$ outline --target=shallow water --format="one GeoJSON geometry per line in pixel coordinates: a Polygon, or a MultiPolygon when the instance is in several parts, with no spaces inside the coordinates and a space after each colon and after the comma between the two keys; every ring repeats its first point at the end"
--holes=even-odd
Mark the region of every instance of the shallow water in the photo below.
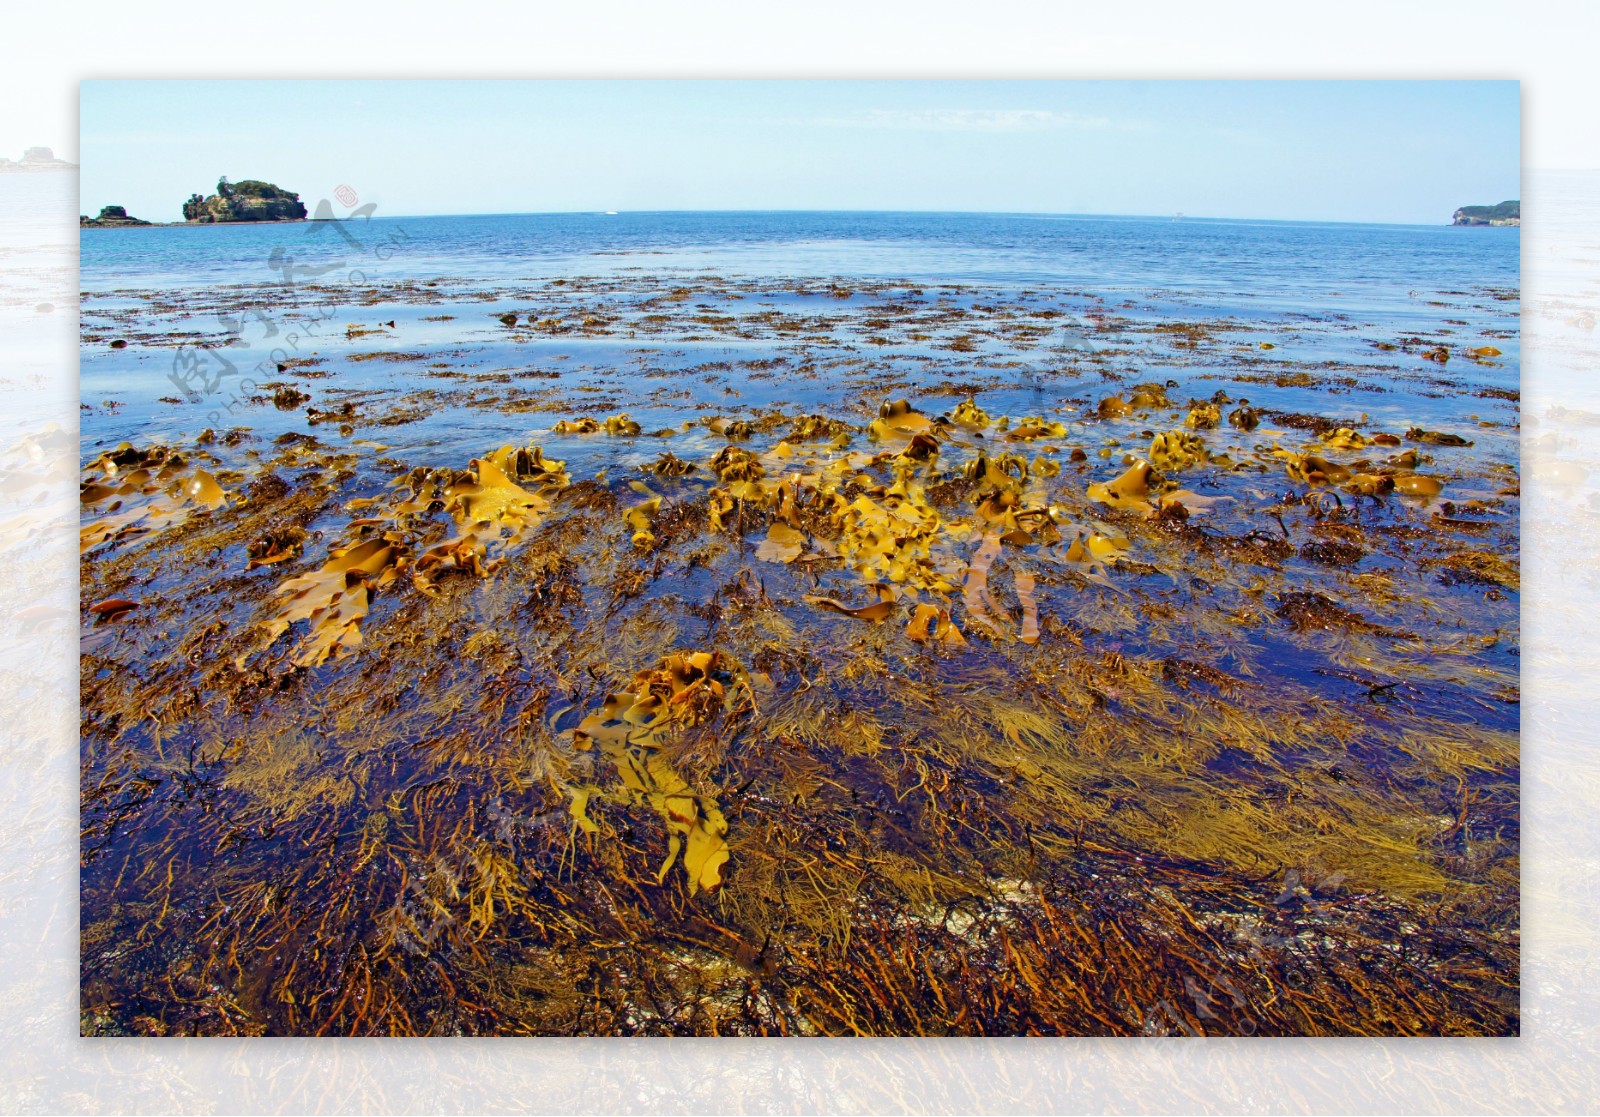
{"type": "MultiPolygon", "coordinates": [[[[84,447],[118,442],[133,432],[179,440],[238,421],[266,434],[295,428],[297,414],[275,416],[247,403],[256,384],[282,382],[276,362],[315,355],[334,378],[312,387],[398,399],[429,383],[425,365],[446,356],[455,370],[543,389],[544,375],[655,420],[647,401],[664,373],[728,363],[734,372],[688,379],[689,407],[712,403],[738,408],[844,402],[826,375],[812,381],[737,371],[748,360],[849,361],[914,383],[984,373],[1002,409],[1055,407],[1059,396],[1098,382],[1102,367],[1138,377],[1140,360],[1213,377],[1242,360],[1280,371],[1337,362],[1355,382],[1340,388],[1340,405],[1382,423],[1427,425],[1476,420],[1482,407],[1460,405],[1462,390],[1518,387],[1517,230],[967,215],[621,215],[376,219],[332,232],[320,224],[89,231],[83,236],[84,342],[82,385],[84,447]],[[948,309],[969,313],[987,297],[1024,314],[1057,312],[1034,336],[979,340],[973,356],[953,358],[942,346],[969,331],[948,309]],[[494,317],[554,294],[579,314],[599,310],[609,322],[596,336],[511,335],[494,317]],[[1442,380],[1416,353],[1384,353],[1372,345],[1408,337],[1439,343],[1492,343],[1505,354],[1491,362],[1458,362],[1442,380]],[[1172,320],[1221,324],[1229,344],[1200,352],[1145,346],[1135,331],[1172,320]],[[790,331],[698,320],[767,312],[799,320],[790,331]],[[197,404],[177,406],[176,362],[198,359],[197,404]],[[315,275],[287,285],[268,259],[280,248],[315,275]],[[899,307],[900,337],[870,327],[886,303],[899,307]],[[389,322],[396,328],[349,339],[345,325],[389,322]],[[873,284],[872,295],[830,296],[833,283],[873,284]],[[931,322],[920,341],[905,338],[907,313],[931,322]],[[687,283],[696,291],[692,306],[662,300],[687,283]],[[667,329],[646,320],[666,308],[678,311],[667,329]],[[351,361],[378,352],[411,360],[351,361]],[[139,339],[120,351],[96,342],[139,339]],[[1275,352],[1240,355],[1265,340],[1275,352]]],[[[392,445],[471,449],[485,415],[448,404],[391,433],[392,445]]],[[[1296,411],[1322,397],[1314,391],[1257,389],[1257,402],[1296,411]]],[[[520,436],[539,427],[514,420],[496,428],[520,436]]]]}

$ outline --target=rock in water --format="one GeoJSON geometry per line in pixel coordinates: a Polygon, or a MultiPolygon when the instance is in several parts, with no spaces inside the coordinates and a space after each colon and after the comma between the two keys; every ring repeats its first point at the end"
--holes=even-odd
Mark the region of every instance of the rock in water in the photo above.
{"type": "Polygon", "coordinates": [[[108,227],[149,226],[151,222],[129,216],[123,206],[109,205],[103,206],[97,218],[90,218],[85,215],[80,215],[80,227],[108,227]]]}
{"type": "Polygon", "coordinates": [[[40,146],[28,147],[20,160],[14,161],[6,157],[0,157],[0,172],[74,171],[78,169],[77,164],[56,158],[51,148],[40,146]]]}

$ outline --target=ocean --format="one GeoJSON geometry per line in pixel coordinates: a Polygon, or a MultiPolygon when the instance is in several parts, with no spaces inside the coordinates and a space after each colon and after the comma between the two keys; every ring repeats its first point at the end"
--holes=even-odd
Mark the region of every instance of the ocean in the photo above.
{"type": "MultiPolygon", "coordinates": [[[[1277,339],[1284,359],[1346,365],[1362,380],[1351,400],[1396,422],[1448,419],[1436,392],[1405,390],[1416,354],[1388,356],[1370,343],[1424,335],[1442,342],[1490,330],[1502,355],[1491,365],[1452,368],[1472,384],[1515,390],[1520,378],[1517,330],[1520,230],[1087,216],[889,213],[625,213],[386,218],[255,226],[164,227],[84,231],[81,237],[83,431],[87,446],[135,426],[163,436],[194,436],[243,395],[236,386],[286,357],[359,355],[367,344],[340,335],[350,319],[403,322],[392,341],[422,351],[444,347],[486,369],[554,358],[612,370],[637,352],[676,346],[696,362],[715,350],[742,355],[827,342],[820,337],[758,339],[699,331],[635,334],[631,348],[614,339],[557,334],[509,343],[495,318],[553,279],[594,279],[621,311],[681,281],[708,279],[759,285],[761,306],[801,315],[819,302],[804,286],[915,284],[942,292],[917,298],[971,300],[990,292],[1062,311],[1061,331],[1020,344],[983,344],[977,362],[1050,364],[1057,351],[1115,350],[1119,338],[1104,309],[1130,324],[1173,319],[1225,321],[1242,342],[1277,339]],[[198,407],[161,404],[173,395],[169,367],[180,345],[212,347],[233,368],[198,407]],[[298,312],[319,317],[289,345],[289,320],[298,312]],[[147,343],[113,351],[113,335],[133,330],[147,343]],[[461,311],[445,322],[434,313],[444,301],[461,311]]],[[[402,391],[405,372],[385,366],[378,377],[347,365],[340,385],[402,391]]],[[[922,342],[894,339],[872,351],[886,361],[927,356],[922,342]]],[[[471,435],[479,415],[459,429],[444,416],[416,429],[471,435]]],[[[869,299],[822,300],[831,311],[858,309],[869,299]]]]}

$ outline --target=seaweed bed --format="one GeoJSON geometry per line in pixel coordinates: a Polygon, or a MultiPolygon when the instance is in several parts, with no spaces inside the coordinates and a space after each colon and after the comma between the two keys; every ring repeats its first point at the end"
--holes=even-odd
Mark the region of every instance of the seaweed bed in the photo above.
{"type": "MultiPolygon", "coordinates": [[[[118,419],[121,401],[86,406],[82,499],[82,1017],[85,1034],[793,1034],[1040,1034],[1507,1035],[1518,1031],[1518,486],[1516,393],[1474,380],[1502,354],[1480,336],[1372,338],[1366,365],[1233,319],[1194,321],[1086,300],[1098,345],[1052,349],[1054,303],[1031,293],[818,282],[787,293],[737,278],[556,281],[503,298],[433,286],[377,291],[360,316],[214,430],[174,399],[175,420],[118,419]],[[1429,399],[1436,430],[1364,401],[1429,399]],[[443,345],[406,337],[422,321],[453,332],[443,345]]],[[[177,345],[179,320],[228,307],[167,294],[85,307],[85,347],[132,337],[131,354],[177,345]]],[[[1502,326],[1489,340],[1515,337],[1506,292],[1476,292],[1468,309],[1502,326]]]]}

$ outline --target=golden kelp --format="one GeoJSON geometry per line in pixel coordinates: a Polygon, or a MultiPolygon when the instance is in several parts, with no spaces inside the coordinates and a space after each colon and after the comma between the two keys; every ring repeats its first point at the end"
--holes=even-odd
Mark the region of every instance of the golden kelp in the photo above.
{"type": "Polygon", "coordinates": [[[807,595],[805,600],[814,605],[825,610],[858,619],[875,622],[883,620],[894,612],[894,599],[890,597],[882,597],[879,601],[862,606],[851,606],[832,598],[819,595],[807,595]]]}
{"type": "Polygon", "coordinates": [[[657,540],[651,529],[653,522],[661,507],[661,498],[657,496],[631,508],[624,515],[624,521],[635,530],[631,540],[635,548],[649,549],[657,540]]]}
{"type": "Polygon", "coordinates": [[[754,433],[754,427],[749,421],[732,419],[720,416],[705,420],[705,424],[712,432],[732,440],[748,440],[754,433]]]}
{"type": "Polygon", "coordinates": [[[1420,474],[1410,473],[1397,475],[1391,479],[1394,491],[1403,495],[1427,498],[1439,495],[1442,490],[1442,484],[1437,478],[1420,474]]]}
{"type": "Polygon", "coordinates": [[[454,571],[482,577],[489,573],[484,561],[488,546],[476,533],[466,532],[447,539],[422,551],[409,566],[413,583],[420,591],[432,595],[437,595],[436,581],[441,574],[454,571]]]}
{"type": "MultiPolygon", "coordinates": [[[[309,621],[312,629],[291,653],[291,663],[309,668],[342,657],[361,643],[359,624],[369,610],[371,593],[387,585],[407,568],[418,591],[436,596],[438,577],[453,570],[481,577],[491,574],[552,508],[548,497],[568,484],[563,462],[546,460],[539,448],[504,446],[483,458],[472,460],[469,473],[417,470],[395,483],[411,491],[387,507],[387,516],[368,517],[353,524],[352,528],[378,527],[378,536],[334,547],[322,568],[287,580],[274,592],[279,599],[276,615],[266,624],[266,644],[271,644],[296,621],[309,621]],[[408,557],[417,544],[418,521],[437,507],[452,517],[458,534],[408,557]],[[534,485],[525,489],[513,476],[534,485]]],[[[377,501],[363,501],[362,510],[377,505],[377,501]]]]}
{"type": "Polygon", "coordinates": [[[1060,438],[1065,436],[1067,432],[1065,425],[1057,421],[1045,419],[1041,417],[1028,417],[1018,421],[1006,434],[1006,439],[1010,441],[1030,441],[1042,438],[1060,438]]]}
{"type": "Polygon", "coordinates": [[[603,432],[607,434],[621,436],[638,436],[641,432],[641,425],[624,413],[599,420],[586,416],[571,420],[560,420],[551,428],[554,434],[583,434],[603,432]]]}
{"type": "Polygon", "coordinates": [[[1087,580],[1110,589],[1113,585],[1107,576],[1106,569],[1126,557],[1132,546],[1127,537],[1111,529],[1105,528],[1098,529],[1082,528],[1064,549],[1046,557],[1075,569],[1087,580]]]}
{"type": "Polygon", "coordinates": [[[775,522],[769,527],[767,536],[757,550],[757,557],[765,561],[783,563],[794,561],[804,550],[806,543],[806,537],[804,533],[782,522],[775,522]]]}
{"type": "Polygon", "coordinates": [[[1369,440],[1353,429],[1345,427],[1340,427],[1324,433],[1319,440],[1331,449],[1342,450],[1354,450],[1364,448],[1369,444],[1369,440]]]}
{"type": "Polygon", "coordinates": [[[1089,499],[1103,503],[1117,510],[1134,512],[1144,516],[1153,516],[1156,510],[1150,499],[1153,474],[1151,463],[1141,459],[1133,463],[1127,470],[1112,481],[1091,484],[1086,491],[1089,499]]]}
{"type": "Polygon", "coordinates": [[[978,406],[974,397],[970,397],[957,404],[951,413],[951,419],[955,424],[973,430],[985,430],[991,425],[992,419],[982,408],[978,406]]]}
{"type": "Polygon", "coordinates": [[[1164,472],[1174,472],[1205,464],[1208,459],[1206,445],[1203,439],[1186,431],[1175,430],[1157,434],[1152,441],[1149,452],[1149,460],[1155,468],[1164,472]]]}
{"type": "MultiPolygon", "coordinates": [[[[85,1016],[131,1030],[360,1034],[849,1034],[1503,1031],[1516,1022],[1516,854],[1515,641],[1514,470],[1475,477],[1480,455],[1434,467],[1414,450],[1380,463],[1326,442],[1320,416],[1283,423],[1313,439],[1280,457],[1235,435],[1169,431],[1141,464],[1132,422],[1098,436],[1011,437],[1053,419],[993,419],[969,396],[946,416],[885,404],[875,444],[850,452],[850,421],[773,413],[719,423],[728,447],[690,419],[683,458],[591,444],[585,455],[611,454],[576,486],[535,448],[503,447],[463,470],[385,463],[285,501],[269,483],[126,556],[109,547],[86,558],[84,696],[85,1016]],[[231,669],[242,634],[199,620],[146,568],[209,553],[288,563],[326,534],[343,540],[284,610],[308,665],[363,647],[360,667],[305,680],[231,669]],[[1470,496],[1446,507],[1381,497],[1423,466],[1470,496]],[[189,779],[215,771],[195,809],[144,781],[189,779]],[[1095,483],[1086,464],[1100,450],[1127,472],[1095,483]],[[146,872],[117,847],[144,830],[146,872]]],[[[288,447],[275,462],[289,476],[340,477],[337,453],[288,447]]],[[[232,570],[220,584],[269,595],[277,578],[232,570]]],[[[236,603],[193,581],[196,607],[236,603]]],[[[1150,386],[1134,386],[1137,407],[1171,406],[1150,386]]]]}
{"type": "Polygon", "coordinates": [[[929,430],[933,424],[927,416],[917,411],[906,399],[884,402],[880,408],[879,417],[872,421],[868,429],[869,436],[877,440],[907,438],[914,434],[929,430]]]}
{"type": "Polygon", "coordinates": [[[1136,386],[1128,400],[1130,407],[1135,410],[1165,409],[1174,406],[1167,395],[1165,386],[1154,383],[1147,383],[1136,386]]]}
{"type": "Polygon", "coordinates": [[[474,478],[454,483],[443,489],[445,511],[453,515],[459,527],[490,531],[499,536],[515,538],[538,523],[550,509],[550,501],[542,494],[524,489],[514,481],[491,459],[473,459],[474,478]]]}
{"type": "Polygon", "coordinates": [[[795,420],[788,437],[789,441],[800,443],[823,441],[836,442],[840,447],[848,442],[849,436],[855,432],[855,428],[852,424],[825,416],[813,414],[801,416],[795,420]]]}
{"type": "Polygon", "coordinates": [[[212,474],[203,468],[191,468],[182,455],[162,447],[141,451],[126,443],[102,454],[84,469],[88,477],[80,486],[80,501],[84,522],[80,529],[80,553],[106,542],[125,540],[182,523],[194,506],[211,511],[227,506],[229,498],[212,474]]]}
{"type": "Polygon", "coordinates": [[[308,621],[309,630],[291,651],[290,659],[296,666],[313,667],[344,656],[361,643],[360,622],[369,612],[371,591],[387,586],[398,574],[404,557],[401,549],[393,540],[377,538],[349,547],[332,550],[329,560],[318,570],[289,579],[274,592],[279,599],[277,615],[266,625],[266,643],[274,642],[297,621],[308,621]]]}
{"type": "Polygon", "coordinates": [[[610,695],[600,710],[586,717],[573,734],[579,750],[597,750],[615,765],[622,788],[608,791],[594,784],[574,789],[570,807],[575,826],[594,833],[597,827],[588,815],[589,804],[600,798],[647,805],[661,816],[668,832],[668,853],[657,874],[657,883],[663,882],[681,852],[690,895],[720,888],[728,859],[727,822],[713,797],[697,794],[672,767],[661,751],[672,735],[734,709],[749,693],[742,671],[717,653],[691,652],[667,656],[659,667],[638,673],[628,691],[610,695]]]}
{"type": "Polygon", "coordinates": [[[1229,412],[1228,420],[1231,425],[1242,430],[1249,431],[1256,429],[1260,422],[1260,411],[1246,405],[1242,405],[1229,412]]]}
{"type": "Polygon", "coordinates": [[[1342,483],[1350,480],[1353,474],[1349,468],[1314,454],[1303,454],[1278,448],[1273,451],[1274,455],[1283,461],[1285,472],[1291,480],[1308,484],[1342,483]]]}
{"type": "Polygon", "coordinates": [[[833,495],[834,507],[830,520],[839,533],[836,543],[841,558],[867,582],[883,581],[946,593],[955,587],[951,576],[959,564],[946,550],[935,551],[936,546],[947,539],[940,514],[914,491],[899,493],[886,491],[878,499],[863,493],[848,501],[840,492],[833,495]]]}
{"type": "Polygon", "coordinates": [[[913,641],[920,643],[935,641],[956,647],[964,647],[966,642],[959,629],[951,619],[949,609],[929,603],[921,603],[916,606],[905,633],[913,641]]]}

